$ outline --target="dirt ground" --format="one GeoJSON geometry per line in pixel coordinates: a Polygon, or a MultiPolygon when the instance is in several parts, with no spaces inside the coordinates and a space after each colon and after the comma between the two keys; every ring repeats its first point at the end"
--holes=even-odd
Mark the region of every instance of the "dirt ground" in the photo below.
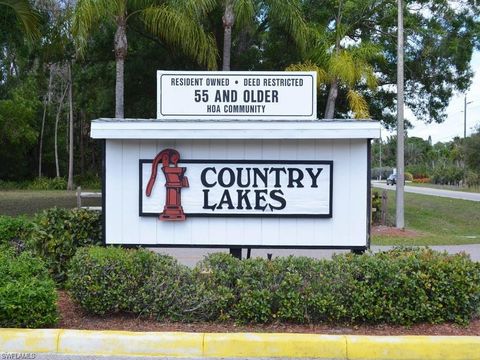
{"type": "Polygon", "coordinates": [[[302,333],[335,334],[366,335],[442,335],[457,336],[461,335],[480,336],[480,319],[473,320],[468,326],[464,327],[454,324],[442,324],[438,325],[426,324],[420,324],[409,327],[386,325],[368,325],[352,326],[324,324],[314,325],[300,325],[275,323],[266,325],[238,325],[232,322],[224,323],[178,323],[158,322],[154,320],[139,318],[133,315],[117,315],[105,317],[92,316],[85,313],[73,302],[67,292],[60,290],[58,303],[60,314],[60,320],[57,328],[94,330],[154,331],[203,332],[239,332],[302,333]]]}
{"type": "Polygon", "coordinates": [[[378,225],[380,226],[372,226],[371,230],[371,234],[374,235],[392,236],[397,237],[409,238],[421,236],[422,235],[418,232],[412,230],[406,229],[403,230],[393,227],[378,225]]]}

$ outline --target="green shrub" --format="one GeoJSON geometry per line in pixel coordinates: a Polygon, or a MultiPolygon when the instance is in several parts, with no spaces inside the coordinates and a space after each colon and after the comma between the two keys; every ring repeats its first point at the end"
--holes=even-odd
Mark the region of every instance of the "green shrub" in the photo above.
{"type": "Polygon", "coordinates": [[[86,247],[78,250],[72,259],[69,267],[67,287],[76,301],[85,309],[91,313],[101,315],[111,313],[136,311],[141,314],[144,310],[141,304],[137,303],[138,294],[142,294],[141,289],[144,283],[152,272],[155,254],[145,250],[128,250],[112,247],[86,247]]]}
{"type": "Polygon", "coordinates": [[[432,175],[432,182],[436,184],[449,185],[459,185],[463,178],[465,173],[464,169],[456,166],[450,165],[446,165],[444,166],[440,166],[435,168],[432,175]]]}
{"type": "Polygon", "coordinates": [[[33,225],[34,229],[30,238],[29,245],[34,252],[44,259],[55,281],[62,284],[66,279],[66,274],[68,262],[73,256],[79,247],[96,244],[100,244],[102,239],[101,216],[99,213],[90,211],[83,209],[69,209],[53,208],[44,211],[36,215],[33,221],[33,225]]]}
{"type": "Polygon", "coordinates": [[[42,178],[37,178],[32,181],[27,187],[29,190],[65,190],[67,187],[67,180],[64,178],[58,177],[52,178],[40,177],[42,178]]]}
{"type": "Polygon", "coordinates": [[[74,176],[74,182],[77,186],[81,186],[83,190],[84,189],[99,190],[102,188],[101,179],[98,175],[90,173],[88,173],[84,175],[78,175],[74,176]]]}
{"type": "Polygon", "coordinates": [[[24,189],[26,185],[26,183],[25,182],[13,181],[4,180],[0,179],[0,190],[15,190],[24,189]]]}
{"type": "Polygon", "coordinates": [[[414,178],[412,174],[408,172],[406,172],[404,173],[405,181],[413,181],[414,178]]]}
{"type": "Polygon", "coordinates": [[[174,258],[166,255],[152,254],[152,263],[150,268],[144,275],[144,281],[136,295],[137,299],[132,310],[136,313],[142,315],[147,315],[157,319],[190,320],[199,320],[204,309],[200,306],[198,306],[201,300],[198,295],[203,290],[195,285],[197,285],[191,269],[178,263],[174,258]]]}
{"type": "Polygon", "coordinates": [[[42,260],[38,259],[28,252],[24,252],[17,256],[12,249],[1,247],[0,253],[0,327],[24,327],[33,328],[51,326],[55,324],[58,319],[56,304],[57,296],[54,282],[50,278],[47,270],[42,260]]]}
{"type": "Polygon", "coordinates": [[[372,209],[372,223],[374,224],[378,224],[381,222],[382,208],[382,194],[377,190],[372,190],[371,211],[372,209]]]}
{"type": "Polygon", "coordinates": [[[65,190],[67,187],[67,179],[59,177],[51,178],[42,177],[40,178],[36,178],[32,180],[14,181],[10,181],[0,180],[0,189],[3,190],[65,190]]]}
{"type": "Polygon", "coordinates": [[[276,321],[299,323],[339,322],[348,323],[381,323],[400,324],[453,322],[464,324],[477,314],[480,303],[480,266],[464,255],[449,255],[426,249],[395,249],[384,253],[359,255],[349,254],[335,256],[330,260],[320,260],[301,257],[280,258],[270,261],[263,259],[238,260],[226,254],[213,254],[208,256],[193,270],[179,264],[170,257],[150,253],[144,250],[105,249],[92,247],[80,250],[72,261],[69,273],[69,287],[75,299],[88,311],[99,314],[111,312],[126,311],[140,315],[177,321],[219,321],[230,319],[240,323],[265,323],[276,321]]]}
{"type": "Polygon", "coordinates": [[[472,171],[468,171],[466,175],[466,183],[468,187],[480,187],[480,174],[472,171]]]}
{"type": "Polygon", "coordinates": [[[12,246],[19,252],[24,250],[26,241],[29,237],[33,228],[32,222],[26,218],[22,217],[18,217],[0,216],[0,245],[7,245],[12,246]]]}
{"type": "Polygon", "coordinates": [[[428,178],[430,173],[430,172],[426,165],[424,164],[418,164],[414,165],[407,165],[404,170],[412,175],[414,179],[423,178],[428,178]]]}

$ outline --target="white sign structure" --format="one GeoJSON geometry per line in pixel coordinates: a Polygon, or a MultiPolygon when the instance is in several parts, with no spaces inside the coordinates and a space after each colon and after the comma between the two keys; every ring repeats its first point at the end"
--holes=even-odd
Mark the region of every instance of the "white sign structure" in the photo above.
{"type": "Polygon", "coordinates": [[[207,72],[157,71],[157,119],[244,119],[285,120],[314,120],[316,116],[316,72],[207,72]]]}
{"type": "MultiPolygon", "coordinates": [[[[181,174],[186,177],[188,186],[181,188],[181,206],[186,217],[204,216],[279,217],[331,217],[333,165],[332,161],[297,161],[212,160],[200,160],[180,160],[176,168],[182,168],[181,174]]],[[[156,181],[150,194],[146,189],[152,174],[152,160],[140,160],[141,173],[140,186],[140,216],[158,216],[163,213],[166,200],[168,183],[161,164],[155,164],[157,171],[156,181]]]]}
{"type": "Polygon", "coordinates": [[[103,200],[105,243],[122,245],[165,246],[297,248],[343,248],[366,249],[369,244],[370,199],[370,139],[380,137],[380,123],[373,121],[346,120],[336,121],[281,121],[177,120],[100,119],[92,122],[92,138],[104,139],[105,148],[103,200]],[[156,179],[152,181],[152,168],[156,169],[156,179]],[[167,148],[167,160],[160,156],[167,148]],[[160,159],[154,168],[151,162],[160,159]],[[250,185],[248,181],[247,167],[250,172],[250,185]],[[151,190],[147,196],[148,184],[151,190]]]}

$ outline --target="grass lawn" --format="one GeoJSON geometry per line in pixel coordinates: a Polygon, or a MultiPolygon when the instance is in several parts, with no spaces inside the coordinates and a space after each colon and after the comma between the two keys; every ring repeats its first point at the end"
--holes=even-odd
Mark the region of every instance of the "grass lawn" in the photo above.
{"type": "MultiPolygon", "coordinates": [[[[470,201],[425,195],[405,193],[405,220],[406,228],[413,231],[418,232],[418,236],[412,237],[404,237],[380,235],[372,237],[372,244],[379,245],[444,245],[480,243],[480,202],[470,201]]],[[[390,225],[394,223],[395,215],[395,191],[388,190],[388,217],[390,225]]]]}
{"type": "Polygon", "coordinates": [[[467,192],[480,193],[480,187],[471,187],[469,188],[465,187],[461,187],[449,185],[443,185],[427,183],[413,183],[411,182],[406,184],[407,186],[422,187],[423,187],[446,190],[458,191],[467,192]]]}
{"type": "MultiPolygon", "coordinates": [[[[9,191],[0,191],[0,215],[8,215],[12,216],[21,215],[25,215],[30,216],[44,209],[55,207],[72,208],[76,207],[76,195],[75,191],[54,190],[48,191],[14,190],[9,191]]],[[[101,205],[101,199],[82,199],[82,205],[89,206],[97,206],[101,205]]]]}

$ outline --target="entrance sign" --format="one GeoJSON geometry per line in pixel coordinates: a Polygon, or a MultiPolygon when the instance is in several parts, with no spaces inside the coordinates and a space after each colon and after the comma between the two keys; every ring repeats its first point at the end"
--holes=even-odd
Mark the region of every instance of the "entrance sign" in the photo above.
{"type": "Polygon", "coordinates": [[[201,72],[157,71],[157,119],[260,119],[271,120],[316,119],[316,72],[201,72]]]}
{"type": "Polygon", "coordinates": [[[190,217],[227,217],[318,217],[328,218],[332,216],[333,161],[309,160],[226,160],[181,159],[177,151],[166,148],[153,160],[139,160],[140,174],[139,185],[140,195],[140,216],[159,216],[161,220],[186,220],[190,217]],[[168,154],[174,155],[174,161],[169,161],[168,154]],[[157,160],[163,158],[163,163],[157,160]],[[163,172],[164,176],[157,176],[163,172]]]}
{"type": "Polygon", "coordinates": [[[100,119],[92,121],[90,137],[104,141],[102,202],[104,243],[116,245],[158,247],[282,248],[318,248],[366,250],[370,244],[371,187],[370,182],[371,140],[380,137],[380,122],[368,120],[316,120],[316,72],[213,72],[157,71],[157,119],[100,119]]]}
{"type": "Polygon", "coordinates": [[[269,121],[255,120],[241,121],[221,120],[201,121],[195,120],[99,119],[92,123],[92,137],[104,140],[104,181],[103,200],[105,243],[110,244],[156,247],[206,247],[321,248],[364,249],[369,246],[370,196],[370,139],[380,136],[380,123],[372,121],[348,120],[324,121],[269,121]]]}

